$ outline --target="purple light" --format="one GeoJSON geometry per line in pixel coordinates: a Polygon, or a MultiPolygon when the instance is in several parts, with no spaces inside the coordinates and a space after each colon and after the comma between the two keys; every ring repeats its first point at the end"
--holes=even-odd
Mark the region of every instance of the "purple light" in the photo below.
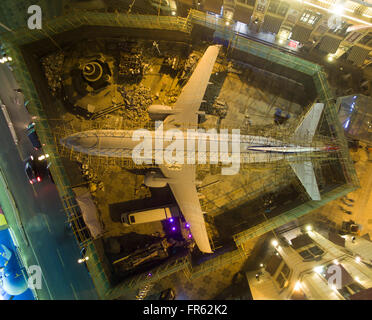
{"type": "Polygon", "coordinates": [[[147,275],[151,277],[152,275],[152,273],[150,273],[147,275]]]}
{"type": "Polygon", "coordinates": [[[191,227],[190,226],[187,222],[185,226],[187,227],[185,228],[187,228],[191,227]]]}
{"type": "Polygon", "coordinates": [[[190,234],[189,233],[188,238],[191,238],[193,236],[190,234]]]}
{"type": "Polygon", "coordinates": [[[172,224],[174,220],[175,219],[171,218],[169,220],[172,224]]]}
{"type": "Polygon", "coordinates": [[[172,227],[172,231],[175,231],[177,229],[174,227],[172,227]]]}

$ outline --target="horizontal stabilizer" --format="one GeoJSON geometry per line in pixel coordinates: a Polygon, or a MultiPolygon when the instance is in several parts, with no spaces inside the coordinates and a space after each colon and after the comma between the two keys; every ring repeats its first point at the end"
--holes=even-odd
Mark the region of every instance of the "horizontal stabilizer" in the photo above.
{"type": "Polygon", "coordinates": [[[314,171],[312,163],[309,159],[308,161],[298,162],[290,162],[290,164],[295,173],[305,188],[312,200],[321,200],[321,198],[319,190],[314,171]]]}
{"type": "Polygon", "coordinates": [[[324,103],[315,103],[307,113],[300,124],[296,129],[293,136],[295,140],[295,141],[299,141],[308,143],[312,142],[313,137],[317,128],[322,112],[324,107],[324,103]]]}

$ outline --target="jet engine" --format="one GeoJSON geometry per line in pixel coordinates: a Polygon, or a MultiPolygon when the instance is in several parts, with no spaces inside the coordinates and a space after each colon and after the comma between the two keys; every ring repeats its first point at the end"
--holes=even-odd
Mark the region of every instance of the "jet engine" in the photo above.
{"type": "Polygon", "coordinates": [[[167,184],[168,183],[166,178],[165,178],[159,173],[152,171],[145,175],[144,182],[145,185],[152,188],[161,188],[166,186],[167,184]]]}
{"type": "Polygon", "coordinates": [[[173,114],[173,108],[169,106],[161,105],[151,105],[148,109],[149,114],[151,119],[154,120],[164,120],[168,115],[173,114]]]}

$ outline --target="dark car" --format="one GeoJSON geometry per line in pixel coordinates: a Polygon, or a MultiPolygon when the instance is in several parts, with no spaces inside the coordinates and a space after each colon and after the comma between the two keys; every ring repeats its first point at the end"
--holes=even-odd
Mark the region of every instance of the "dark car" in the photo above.
{"type": "Polygon", "coordinates": [[[48,167],[47,162],[45,161],[40,161],[36,159],[35,160],[33,156],[31,156],[26,160],[25,167],[25,172],[29,180],[30,184],[33,184],[41,182],[47,173],[48,167]]]}
{"type": "Polygon", "coordinates": [[[36,150],[42,149],[41,148],[42,146],[39,139],[35,129],[35,124],[36,123],[32,122],[28,125],[27,130],[27,135],[33,146],[36,150]]]}

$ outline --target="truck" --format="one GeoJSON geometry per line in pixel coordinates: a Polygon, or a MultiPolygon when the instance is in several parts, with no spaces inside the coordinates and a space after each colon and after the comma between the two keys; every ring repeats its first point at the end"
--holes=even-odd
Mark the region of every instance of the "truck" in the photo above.
{"type": "Polygon", "coordinates": [[[126,213],[121,214],[121,221],[124,226],[128,226],[138,224],[147,223],[151,222],[164,220],[172,218],[172,215],[169,207],[162,207],[160,208],[156,208],[145,210],[126,213]]]}

